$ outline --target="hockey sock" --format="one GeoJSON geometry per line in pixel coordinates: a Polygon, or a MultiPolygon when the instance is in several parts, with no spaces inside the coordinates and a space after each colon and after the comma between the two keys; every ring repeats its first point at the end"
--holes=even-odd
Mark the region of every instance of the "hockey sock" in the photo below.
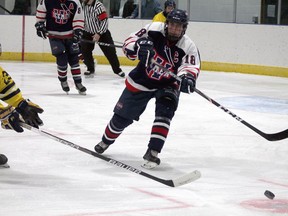
{"type": "Polygon", "coordinates": [[[155,120],[154,120],[151,132],[150,140],[148,146],[151,149],[155,150],[160,153],[163,146],[167,137],[169,130],[170,126],[170,122],[171,120],[169,118],[156,116],[155,120]]]}
{"type": "Polygon", "coordinates": [[[119,136],[120,136],[124,129],[128,126],[133,122],[133,120],[127,119],[120,116],[116,114],[114,114],[112,118],[108,124],[103,135],[102,140],[104,143],[109,145],[113,144],[118,137],[119,136]]]}
{"type": "Polygon", "coordinates": [[[71,66],[71,72],[73,79],[75,83],[80,83],[82,82],[81,75],[80,65],[79,64],[75,64],[71,66]]]}
{"type": "Polygon", "coordinates": [[[58,78],[60,82],[64,82],[67,81],[67,66],[68,65],[64,66],[57,65],[58,77],[58,78]]]}

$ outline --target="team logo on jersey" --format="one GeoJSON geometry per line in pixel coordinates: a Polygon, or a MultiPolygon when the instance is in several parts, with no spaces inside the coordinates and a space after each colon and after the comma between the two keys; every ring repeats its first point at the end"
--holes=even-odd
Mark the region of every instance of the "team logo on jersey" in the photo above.
{"type": "MultiPolygon", "coordinates": [[[[147,74],[151,79],[160,80],[163,78],[168,78],[171,76],[168,74],[156,65],[152,63],[148,68],[147,66],[146,72],[147,74]]],[[[166,60],[162,58],[156,54],[158,56],[154,56],[154,60],[159,64],[161,65],[172,72],[173,72],[173,65],[169,62],[166,60]]]]}
{"type": "Polygon", "coordinates": [[[56,23],[61,24],[66,24],[68,21],[70,17],[70,13],[69,12],[71,11],[67,10],[57,9],[53,9],[52,16],[55,20],[56,23]]]}

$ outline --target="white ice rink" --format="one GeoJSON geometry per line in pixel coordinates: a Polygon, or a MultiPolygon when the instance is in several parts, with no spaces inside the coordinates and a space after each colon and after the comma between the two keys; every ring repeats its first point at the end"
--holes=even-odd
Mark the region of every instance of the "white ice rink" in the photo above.
{"type": "MultiPolygon", "coordinates": [[[[195,93],[191,95],[181,95],[179,107],[172,122],[170,133],[160,156],[162,164],[154,170],[143,170],[146,172],[164,179],[171,179],[197,169],[202,172],[202,177],[195,182],[175,188],[171,188],[137,174],[122,169],[56,141],[29,131],[20,134],[5,130],[0,131],[0,152],[9,158],[10,169],[0,169],[0,216],[94,216],[98,215],[119,216],[229,216],[288,216],[288,139],[274,142],[268,141],[195,93]],[[264,190],[270,190],[276,195],[273,201],[264,196],[264,190]]],[[[45,110],[41,117],[44,122],[43,130],[91,150],[101,139],[102,134],[113,113],[113,108],[124,87],[124,80],[112,73],[109,65],[98,65],[96,69],[97,76],[92,79],[83,79],[83,83],[88,89],[86,97],[79,95],[75,89],[69,73],[69,81],[71,88],[70,95],[66,95],[62,90],[57,78],[56,65],[52,63],[34,63],[0,62],[1,66],[12,76],[25,97],[42,106],[45,110]]],[[[288,79],[284,78],[228,73],[202,71],[197,84],[197,88],[260,130],[266,133],[275,133],[288,128],[288,79]]],[[[141,119],[130,126],[104,154],[141,170],[142,157],[146,150],[154,115],[154,104],[152,100],[141,119]]],[[[127,74],[132,67],[121,67],[127,74]]]]}

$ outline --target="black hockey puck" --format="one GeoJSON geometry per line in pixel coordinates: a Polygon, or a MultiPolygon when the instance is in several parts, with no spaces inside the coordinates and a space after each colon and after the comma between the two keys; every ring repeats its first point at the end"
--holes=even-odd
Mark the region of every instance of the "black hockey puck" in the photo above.
{"type": "Polygon", "coordinates": [[[1,154],[0,155],[0,165],[6,164],[8,161],[8,159],[5,155],[1,154]]]}
{"type": "Polygon", "coordinates": [[[273,200],[275,196],[274,193],[270,192],[272,191],[266,190],[264,193],[265,196],[270,199],[273,200]]]}

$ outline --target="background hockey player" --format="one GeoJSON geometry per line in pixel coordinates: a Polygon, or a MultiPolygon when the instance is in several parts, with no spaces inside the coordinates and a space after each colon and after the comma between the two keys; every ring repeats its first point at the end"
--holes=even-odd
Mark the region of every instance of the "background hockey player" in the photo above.
{"type": "MultiPolygon", "coordinates": [[[[20,90],[15,83],[9,74],[0,66],[0,118],[2,128],[7,129],[12,129],[19,133],[23,132],[23,128],[21,127],[19,123],[24,121],[28,124],[34,127],[39,128],[39,126],[44,124],[40,118],[39,118],[38,114],[43,112],[43,109],[36,104],[33,103],[29,100],[24,99],[20,90]],[[2,104],[1,102],[6,102],[2,104]]],[[[8,160],[6,156],[0,153],[0,165],[6,164],[8,160]]],[[[1,49],[0,54],[1,56],[1,49]]]]}
{"type": "Polygon", "coordinates": [[[41,0],[37,8],[36,17],[36,22],[35,26],[37,31],[37,35],[44,39],[49,38],[52,53],[56,58],[58,74],[58,78],[61,83],[62,88],[67,94],[70,90],[67,80],[67,76],[68,62],[71,68],[71,72],[76,88],[80,94],[86,94],[86,88],[82,84],[81,72],[80,68],[78,55],[80,51],[79,44],[82,34],[84,23],[84,19],[82,9],[79,0],[41,0]]]}
{"type": "MultiPolygon", "coordinates": [[[[194,43],[185,33],[188,23],[188,17],[185,11],[176,9],[168,14],[166,23],[156,22],[149,24],[137,32],[132,34],[126,40],[123,47],[124,52],[128,58],[132,60],[139,59],[140,61],[136,67],[129,74],[126,79],[126,87],[123,92],[114,108],[114,115],[108,124],[102,137],[102,141],[95,146],[95,151],[100,154],[104,152],[116,139],[123,131],[128,126],[135,120],[139,120],[140,115],[144,112],[148,103],[152,98],[156,98],[155,118],[153,123],[147,151],[144,156],[144,162],[143,167],[148,168],[153,168],[161,163],[158,154],[162,149],[169,131],[170,124],[178,105],[180,91],[186,93],[193,93],[196,81],[200,71],[200,59],[197,48],[194,43]],[[154,61],[176,74],[183,80],[179,84],[174,78],[167,74],[153,62],[154,61]]],[[[138,141],[133,141],[133,144],[138,141]]]]}
{"type": "Polygon", "coordinates": [[[166,22],[166,18],[168,14],[169,13],[176,8],[176,4],[175,1],[171,0],[167,0],[166,2],[165,0],[164,7],[164,11],[160,12],[153,17],[153,22],[166,22]]]}

